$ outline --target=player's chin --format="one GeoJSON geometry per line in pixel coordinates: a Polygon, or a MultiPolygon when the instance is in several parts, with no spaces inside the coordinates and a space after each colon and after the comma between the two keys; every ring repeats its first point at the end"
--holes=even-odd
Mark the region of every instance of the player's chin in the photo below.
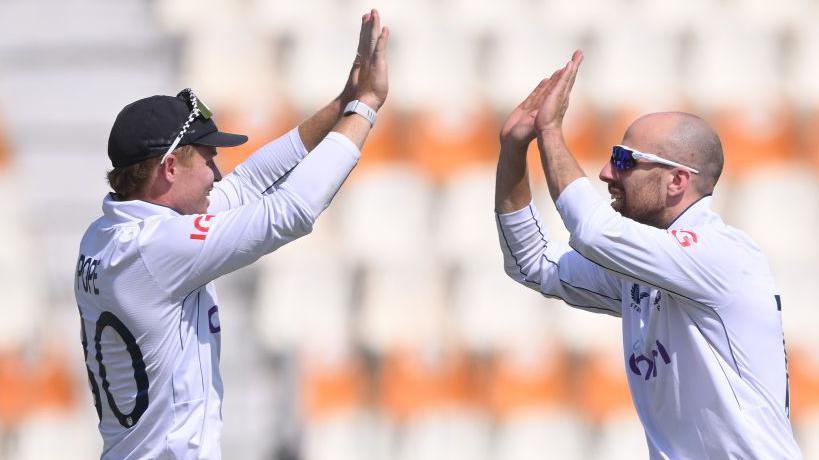
{"type": "Polygon", "coordinates": [[[623,202],[621,197],[613,197],[611,200],[610,204],[613,209],[618,212],[622,213],[623,207],[623,202]]]}
{"type": "Polygon", "coordinates": [[[209,197],[205,196],[200,200],[196,203],[195,210],[194,214],[203,214],[207,213],[210,203],[209,197]]]}

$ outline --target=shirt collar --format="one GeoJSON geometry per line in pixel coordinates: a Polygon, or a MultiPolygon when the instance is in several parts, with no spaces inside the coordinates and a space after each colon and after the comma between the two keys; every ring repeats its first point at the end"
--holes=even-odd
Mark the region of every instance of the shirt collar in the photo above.
{"type": "Polygon", "coordinates": [[[119,201],[114,198],[113,193],[109,193],[103,200],[102,208],[104,215],[109,216],[118,221],[140,221],[154,215],[178,216],[179,213],[168,207],[140,200],[135,200],[119,201]]]}
{"type": "Polygon", "coordinates": [[[668,230],[690,228],[714,222],[722,221],[719,215],[711,209],[711,204],[713,199],[711,195],[707,195],[702,197],[687,208],[668,226],[668,230]]]}

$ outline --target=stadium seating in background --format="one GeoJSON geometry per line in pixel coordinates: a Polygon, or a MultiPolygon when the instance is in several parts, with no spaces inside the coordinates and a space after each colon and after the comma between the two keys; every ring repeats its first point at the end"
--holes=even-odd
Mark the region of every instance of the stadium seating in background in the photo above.
{"type": "Polygon", "coordinates": [[[75,408],[71,411],[57,413],[47,412],[36,414],[26,420],[21,427],[16,454],[10,458],[17,460],[38,460],[45,459],[82,460],[98,457],[102,451],[102,441],[95,423],[97,416],[92,405],[88,404],[80,408],[75,408]]]}
{"type": "Polygon", "coordinates": [[[372,352],[381,353],[394,347],[414,347],[442,345],[447,339],[451,320],[449,312],[446,307],[444,293],[445,281],[441,267],[431,262],[409,264],[397,264],[391,267],[373,265],[365,268],[362,279],[360,303],[356,307],[360,312],[357,318],[357,324],[360,338],[367,349],[372,352]]]}
{"type": "Polygon", "coordinates": [[[35,395],[28,391],[32,382],[29,375],[28,366],[19,348],[14,349],[6,347],[0,351],[0,387],[4,389],[0,394],[0,428],[3,434],[2,439],[13,439],[20,426],[30,414],[33,408],[35,395]]]}
{"type": "Polygon", "coordinates": [[[711,116],[715,130],[720,134],[725,155],[726,175],[738,177],[752,172],[758,168],[767,168],[792,161],[796,157],[798,144],[798,118],[791,108],[782,104],[774,105],[755,105],[727,106],[717,111],[711,116]]]}
{"type": "Polygon", "coordinates": [[[583,354],[578,366],[575,394],[577,403],[588,423],[599,435],[592,440],[591,450],[595,453],[590,457],[599,460],[647,458],[648,454],[641,425],[634,408],[630,395],[624,371],[621,343],[612,342],[608,348],[592,348],[583,354]]]}
{"type": "Polygon", "coordinates": [[[392,348],[383,358],[380,400],[382,409],[387,417],[396,427],[398,437],[395,452],[389,457],[404,460],[423,460],[441,458],[489,460],[490,425],[487,414],[481,410],[480,391],[473,361],[456,347],[412,346],[392,348]]]}
{"type": "Polygon", "coordinates": [[[375,460],[388,457],[388,445],[382,425],[371,407],[371,381],[362,362],[349,352],[342,352],[330,357],[323,353],[307,348],[300,354],[300,399],[303,424],[302,446],[304,458],[311,460],[336,459],[370,459],[375,460]]]}
{"type": "Polygon", "coordinates": [[[588,87],[589,96],[599,108],[608,111],[628,105],[651,108],[650,112],[680,104],[682,76],[679,68],[681,25],[675,21],[662,21],[647,14],[653,9],[638,2],[620,2],[613,15],[616,19],[605,20],[595,25],[593,32],[594,42],[588,68],[583,69],[579,82],[588,87]]]}
{"type": "MultiPolygon", "coordinates": [[[[75,434],[75,427],[67,421],[74,420],[78,412],[77,395],[84,387],[78,385],[69,369],[65,354],[61,347],[45,346],[37,350],[17,348],[5,348],[0,351],[0,434],[0,453],[11,458],[29,459],[42,458],[83,458],[96,447],[96,443],[72,438],[75,434]],[[77,448],[64,456],[56,454],[69,445],[77,448]],[[58,444],[57,439],[69,442],[58,444]],[[40,435],[50,442],[44,442],[40,435]],[[10,445],[3,445],[4,440],[10,445]]],[[[93,430],[93,424],[87,425],[93,430]]]]}
{"type": "MultiPolygon", "coordinates": [[[[814,2],[801,0],[793,3],[801,4],[803,9],[793,23],[790,37],[793,41],[793,46],[788,65],[790,74],[785,82],[784,88],[793,106],[798,109],[805,111],[814,111],[819,104],[819,87],[816,77],[819,72],[819,30],[816,26],[815,18],[819,15],[819,6],[814,2]]],[[[779,9],[765,8],[769,11],[778,11],[779,9]]]]}
{"type": "Polygon", "coordinates": [[[497,157],[498,147],[498,133],[500,128],[493,112],[485,108],[474,112],[453,111],[437,112],[418,111],[410,115],[404,130],[411,134],[407,139],[407,155],[424,174],[435,183],[442,183],[465,168],[494,163],[497,157]]]}
{"type": "Polygon", "coordinates": [[[415,169],[395,163],[385,163],[379,166],[365,169],[340,191],[334,203],[337,213],[339,246],[352,263],[381,268],[388,264],[414,262],[422,254],[430,254],[430,223],[434,194],[430,181],[415,169]]]}
{"type": "Polygon", "coordinates": [[[220,149],[221,155],[217,155],[216,161],[223,176],[229,173],[240,163],[257,150],[269,142],[283,135],[299,124],[299,117],[287,101],[280,101],[274,105],[256,110],[243,110],[239,107],[227,107],[216,110],[215,120],[221,131],[240,134],[248,135],[248,142],[236,147],[220,149]]]}
{"type": "Polygon", "coordinates": [[[819,180],[819,105],[805,116],[800,134],[800,150],[813,168],[813,172],[817,180],[819,180]]]}
{"type": "Polygon", "coordinates": [[[409,165],[413,160],[406,155],[406,143],[410,133],[405,129],[406,123],[406,117],[404,113],[388,106],[379,110],[377,123],[378,127],[370,131],[366,143],[363,148],[359,162],[349,179],[354,181],[361,177],[365,177],[369,168],[377,169],[382,166],[391,165],[409,165]]]}
{"type": "MultiPolygon", "coordinates": [[[[352,175],[310,236],[283,247],[238,278],[220,280],[227,323],[240,327],[224,338],[222,367],[226,383],[224,457],[261,459],[270,445],[283,446],[308,460],[440,459],[501,460],[540,458],[607,460],[647,458],[645,439],[630,398],[624,373],[619,320],[571,308],[518,285],[504,275],[494,220],[494,179],[500,122],[540,79],[565,62],[571,50],[582,47],[587,56],[566,117],[566,141],[600,193],[609,196],[596,176],[627,127],[639,114],[680,109],[705,116],[722,136],[727,164],[713,201],[728,223],[750,234],[768,258],[781,292],[790,371],[792,421],[806,459],[819,459],[819,339],[813,287],[819,267],[819,82],[819,2],[806,0],[772,3],[768,0],[657,2],[653,0],[508,0],[379,0],[377,5],[390,29],[391,95],[352,175]],[[266,393],[256,413],[243,415],[255,393],[266,393]],[[257,433],[274,440],[255,443],[257,433]]],[[[365,0],[298,2],[195,0],[126,1],[80,0],[20,0],[3,3],[0,88],[13,133],[0,124],[0,195],[5,196],[0,213],[19,225],[0,226],[0,239],[15,242],[0,251],[0,317],[0,459],[90,458],[102,451],[84,368],[71,356],[30,348],[34,336],[76,331],[75,317],[52,313],[76,311],[64,279],[76,257],[77,235],[98,212],[107,160],[100,156],[113,114],[132,99],[191,85],[212,108],[221,129],[251,136],[248,144],[219,152],[218,163],[225,174],[257,148],[291,128],[339,92],[353,55],[360,13],[373,6],[365,0]],[[13,155],[2,134],[15,135],[13,155]]],[[[569,240],[546,188],[536,146],[528,154],[535,203],[552,238],[569,240]]]]}
{"type": "MultiPolygon", "coordinates": [[[[15,224],[0,226],[0,238],[14,244],[6,244],[0,252],[0,289],[3,293],[3,300],[0,304],[0,315],[3,319],[0,323],[0,349],[7,348],[12,349],[32,343],[37,333],[37,327],[42,325],[47,291],[43,281],[45,276],[38,268],[42,268],[38,259],[38,242],[32,235],[28,211],[24,200],[10,198],[0,202],[0,213],[7,221],[15,224]]],[[[0,170],[0,195],[7,197],[20,197],[23,189],[19,172],[19,164],[11,161],[6,167],[0,170]]],[[[68,260],[75,260],[76,252],[68,260]]]]}
{"type": "Polygon", "coordinates": [[[563,458],[584,458],[587,434],[580,418],[576,416],[577,412],[572,406],[572,369],[567,352],[558,341],[544,337],[538,343],[518,344],[504,348],[496,355],[489,372],[490,404],[497,423],[496,450],[498,460],[519,460],[543,458],[545,451],[556,452],[563,458]]]}
{"type": "Polygon", "coordinates": [[[692,103],[703,111],[709,112],[720,107],[730,107],[745,103],[755,106],[776,104],[782,96],[780,85],[785,76],[785,63],[781,60],[790,50],[785,48],[779,30],[763,22],[744,21],[731,3],[702,2],[703,11],[689,25],[690,40],[687,51],[683,54],[680,69],[685,79],[681,82],[692,103]]]}
{"type": "Polygon", "coordinates": [[[794,433],[806,459],[819,458],[819,440],[816,435],[819,429],[819,361],[816,357],[816,346],[808,347],[791,345],[788,354],[788,364],[789,370],[791,419],[793,423],[794,433]]]}
{"type": "Polygon", "coordinates": [[[334,210],[331,206],[314,226],[313,233],[279,248],[274,254],[263,258],[258,262],[258,285],[252,310],[254,318],[252,323],[262,344],[269,353],[293,353],[305,350],[308,346],[320,356],[347,349],[352,342],[353,312],[352,305],[356,280],[353,266],[347,263],[335,241],[336,225],[334,210]]]}
{"type": "Polygon", "coordinates": [[[0,119],[0,171],[3,171],[7,168],[10,161],[11,153],[11,148],[10,141],[7,137],[5,121],[1,116],[0,119]]]}
{"type": "Polygon", "coordinates": [[[731,223],[749,234],[761,248],[771,266],[782,301],[783,325],[790,345],[807,347],[815,349],[819,346],[813,325],[819,323],[819,314],[816,310],[812,287],[815,277],[819,248],[816,244],[794,244],[794,242],[809,242],[815,239],[815,228],[819,227],[819,206],[815,205],[819,196],[819,182],[805,162],[790,161],[777,164],[770,163],[744,175],[742,181],[736,185],[732,204],[731,223]],[[781,237],[786,230],[788,238],[781,237]],[[814,206],[807,205],[812,201],[814,206]]]}
{"type": "Polygon", "coordinates": [[[494,187],[495,167],[494,162],[467,164],[451,172],[450,177],[438,191],[434,206],[435,216],[432,220],[431,231],[436,252],[442,258],[441,262],[450,266],[475,264],[479,265],[492,264],[495,269],[500,268],[501,255],[497,246],[489,243],[497,241],[497,231],[495,227],[494,198],[494,187]]]}
{"type": "MultiPolygon", "coordinates": [[[[572,98],[572,110],[567,112],[564,122],[564,138],[570,150],[582,165],[590,163],[602,165],[610,153],[607,147],[608,139],[603,138],[603,128],[599,113],[589,102],[578,98],[572,98]]],[[[595,171],[586,170],[587,174],[593,177],[597,175],[595,171]]]]}

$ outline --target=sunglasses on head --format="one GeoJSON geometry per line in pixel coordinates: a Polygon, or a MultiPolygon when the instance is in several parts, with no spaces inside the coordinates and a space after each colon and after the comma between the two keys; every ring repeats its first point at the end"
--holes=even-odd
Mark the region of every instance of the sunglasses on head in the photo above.
{"type": "Polygon", "coordinates": [[[612,147],[611,163],[613,167],[620,171],[625,171],[634,168],[637,160],[641,160],[685,169],[695,174],[699,174],[699,171],[691,167],[666,159],[650,153],[644,153],[623,145],[616,145],[612,147]]]}
{"type": "Polygon", "coordinates": [[[191,124],[197,116],[201,116],[205,120],[212,118],[212,114],[210,110],[196,95],[190,88],[186,88],[178,93],[177,97],[186,97],[189,101],[189,106],[191,111],[180,131],[166,152],[161,158],[160,163],[164,164],[169,155],[174,151],[188,130],[191,124]]]}

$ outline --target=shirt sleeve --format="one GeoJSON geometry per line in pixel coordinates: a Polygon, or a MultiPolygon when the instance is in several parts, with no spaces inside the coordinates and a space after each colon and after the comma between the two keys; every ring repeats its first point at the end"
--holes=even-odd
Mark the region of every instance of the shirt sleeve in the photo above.
{"type": "Polygon", "coordinates": [[[530,203],[527,207],[513,213],[497,215],[497,225],[501,247],[504,257],[504,267],[507,274],[516,281],[549,297],[559,298],[571,306],[586,310],[621,317],[620,281],[563,243],[549,239],[548,234],[544,229],[535,207],[530,203]]]}
{"type": "Polygon", "coordinates": [[[715,226],[703,225],[684,230],[665,230],[636,222],[617,213],[594,189],[587,178],[581,178],[571,183],[558,197],[557,208],[571,236],[570,244],[575,250],[594,263],[619,278],[650,285],[713,307],[717,306],[719,296],[726,291],[732,277],[731,264],[744,263],[744,252],[733,250],[739,246],[728,234],[719,231],[715,226]]]}
{"type": "Polygon", "coordinates": [[[145,220],[139,238],[140,252],[147,268],[157,282],[172,295],[184,295],[221,276],[250,264],[262,256],[295,239],[310,233],[317,217],[327,206],[358,160],[360,152],[350,140],[338,133],[330,133],[292,172],[288,184],[250,203],[222,212],[208,214],[177,216],[155,216],[145,220]]]}
{"type": "Polygon", "coordinates": [[[298,133],[298,128],[294,128],[284,135],[270,142],[259,149],[227,175],[220,181],[215,183],[210,196],[210,205],[207,212],[215,213],[235,208],[259,199],[265,194],[271,192],[276,184],[289,174],[308,153],[298,133]]]}

